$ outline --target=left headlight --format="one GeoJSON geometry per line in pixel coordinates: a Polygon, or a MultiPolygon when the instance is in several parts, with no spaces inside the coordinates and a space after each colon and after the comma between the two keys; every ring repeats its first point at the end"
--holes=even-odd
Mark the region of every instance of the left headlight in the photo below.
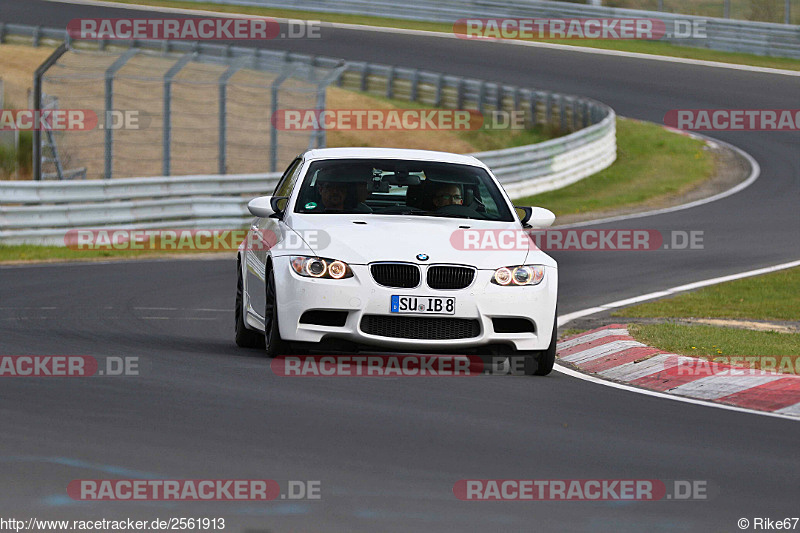
{"type": "Polygon", "coordinates": [[[503,267],[496,270],[492,278],[492,283],[503,286],[524,286],[537,285],[543,280],[544,274],[544,266],[540,265],[520,265],[516,266],[503,267]]]}
{"type": "Polygon", "coordinates": [[[353,273],[349,266],[343,261],[325,258],[300,256],[293,256],[291,259],[291,265],[294,271],[298,274],[305,277],[332,279],[340,279],[352,277],[353,273]]]}

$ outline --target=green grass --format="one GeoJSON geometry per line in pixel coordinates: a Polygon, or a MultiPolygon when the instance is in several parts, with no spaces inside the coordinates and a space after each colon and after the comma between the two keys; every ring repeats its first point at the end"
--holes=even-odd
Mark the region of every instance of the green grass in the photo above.
{"type": "MultiPolygon", "coordinates": [[[[734,19],[784,23],[784,2],[780,0],[731,0],[730,5],[730,16],[734,19]]],[[[724,16],[723,0],[663,0],[663,9],[667,12],[719,18],[724,16]]],[[[637,9],[658,10],[658,0],[604,0],[603,6],[637,9]]],[[[800,24],[800,0],[791,0],[791,24],[800,24]]]]}
{"type": "MultiPolygon", "coordinates": [[[[0,145],[0,179],[14,179],[15,170],[19,173],[20,179],[24,179],[31,174],[32,158],[32,132],[28,131],[21,131],[19,134],[19,148],[15,150],[13,144],[9,145],[0,145]]],[[[16,109],[13,107],[7,107],[10,109],[16,109]]]]}
{"type": "Polygon", "coordinates": [[[637,340],[648,345],[673,353],[698,357],[717,362],[796,374],[800,373],[800,334],[757,331],[701,325],[684,325],[669,323],[651,325],[635,324],[629,326],[630,333],[637,340]]]}
{"type": "MultiPolygon", "coordinates": [[[[453,24],[396,19],[356,15],[322,13],[309,11],[242,6],[230,6],[201,2],[192,2],[176,0],[111,0],[120,3],[132,3],[148,5],[196,9],[229,13],[237,13],[280,18],[293,18],[309,20],[322,20],[329,22],[367,25],[453,33],[453,24]]],[[[597,40],[552,40],[547,42],[559,44],[615,50],[721,62],[791,70],[800,70],[800,60],[785,58],[767,57],[750,54],[725,52],[705,49],[679,46],[667,43],[652,41],[597,40]]]]}
{"type": "Polygon", "coordinates": [[[202,251],[194,250],[173,250],[167,251],[145,250],[74,250],[69,248],[57,246],[23,245],[6,245],[0,244],[0,262],[31,261],[41,262],[46,261],[66,261],[101,260],[107,258],[135,258],[164,256],[173,254],[194,253],[202,253],[202,251]]]}
{"type": "Polygon", "coordinates": [[[683,317],[708,318],[728,318],[766,320],[800,320],[800,267],[759,276],[742,279],[708,287],[692,292],[679,295],[622,309],[613,313],[613,316],[630,317],[662,317],[679,318],[683,317]]]}
{"type": "Polygon", "coordinates": [[[558,216],[641,205],[674,195],[684,193],[712,175],[714,167],[713,157],[703,150],[704,143],[686,136],[676,135],[655,124],[617,118],[617,160],[609,168],[565,188],[540,194],[515,201],[516,205],[530,205],[543,206],[552,211],[558,216]]]}
{"type": "MultiPolygon", "coordinates": [[[[770,274],[724,283],[666,299],[642,304],[616,311],[613,315],[627,317],[706,318],[772,320],[800,320],[800,267],[770,274]]],[[[641,342],[670,352],[699,357],[742,366],[800,374],[800,334],[752,330],[704,325],[689,325],[663,323],[648,325],[635,324],[628,326],[632,336],[641,342]],[[734,361],[732,357],[767,356],[753,361],[734,361]]]]}
{"type": "MultiPolygon", "coordinates": [[[[476,152],[488,151],[527,145],[543,142],[567,134],[559,131],[557,127],[537,125],[536,127],[527,129],[499,129],[453,130],[457,137],[471,144],[476,152]]],[[[351,91],[381,102],[389,103],[400,109],[433,109],[433,107],[419,102],[396,99],[391,99],[373,94],[369,94],[358,91],[351,91]]],[[[486,120],[490,120],[487,115],[486,120]]]]}

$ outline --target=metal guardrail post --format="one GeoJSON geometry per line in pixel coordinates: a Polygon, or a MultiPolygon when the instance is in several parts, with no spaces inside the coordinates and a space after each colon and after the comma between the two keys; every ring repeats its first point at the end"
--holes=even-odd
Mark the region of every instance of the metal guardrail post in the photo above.
{"type": "Polygon", "coordinates": [[[535,127],[538,123],[538,115],[537,111],[538,97],[538,93],[534,91],[530,93],[529,104],[529,115],[530,127],[535,127]]]}
{"type": "MultiPolygon", "coordinates": [[[[130,48],[119,57],[112,64],[105,72],[105,103],[104,107],[106,120],[110,115],[110,113],[113,109],[113,83],[115,75],[125,64],[131,58],[139,52],[136,48],[130,48]]],[[[104,131],[104,175],[105,179],[111,179],[113,171],[113,128],[107,127],[104,131]]]]}
{"type": "Polygon", "coordinates": [[[162,153],[163,159],[162,164],[163,174],[168,177],[171,172],[171,118],[172,83],[173,79],[182,68],[195,57],[195,53],[188,53],[179,58],[172,67],[168,70],[164,76],[163,101],[163,118],[162,141],[162,153]]]}
{"type": "Polygon", "coordinates": [[[457,86],[457,90],[456,109],[462,109],[464,105],[465,89],[465,81],[463,78],[459,78],[457,86]]]}
{"type": "Polygon", "coordinates": [[[417,101],[418,97],[419,81],[419,69],[414,69],[412,76],[409,100],[413,102],[417,101]]]}
{"type": "Polygon", "coordinates": [[[566,132],[567,127],[566,110],[566,105],[565,98],[562,94],[558,96],[559,109],[560,130],[562,134],[566,132]]]}
{"type": "Polygon", "coordinates": [[[364,64],[362,71],[361,76],[360,88],[361,92],[367,92],[368,84],[369,67],[368,64],[364,64]]]}
{"type": "Polygon", "coordinates": [[[444,74],[439,74],[437,79],[434,99],[433,106],[436,107],[441,107],[442,103],[442,96],[444,81],[444,74]]]}
{"type": "Polygon", "coordinates": [[[394,95],[393,86],[395,75],[395,67],[391,65],[389,72],[387,76],[386,89],[386,99],[392,99],[394,95]]]}
{"type": "MultiPolygon", "coordinates": [[[[34,108],[41,113],[42,107],[42,78],[45,72],[51,68],[68,49],[66,43],[62,43],[56,49],[36,70],[34,74],[33,93],[33,102],[34,108]]],[[[33,180],[41,180],[41,129],[35,128],[33,132],[32,162],[33,180]]]]}

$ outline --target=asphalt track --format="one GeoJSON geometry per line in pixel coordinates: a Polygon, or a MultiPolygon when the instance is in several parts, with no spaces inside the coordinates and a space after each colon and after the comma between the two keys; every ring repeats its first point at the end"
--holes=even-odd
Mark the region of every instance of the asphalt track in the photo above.
{"type": "MultiPolygon", "coordinates": [[[[0,517],[77,518],[220,516],[229,520],[227,530],[335,531],[737,531],[738,518],[798,516],[800,426],[795,422],[642,396],[554,374],[546,378],[486,377],[471,379],[291,379],[275,377],[257,351],[237,350],[232,341],[234,263],[228,259],[0,268],[0,353],[18,355],[80,354],[141,357],[145,372],[139,378],[48,379],[5,379],[0,386],[0,517]],[[64,492],[69,480],[110,478],[229,479],[321,480],[323,500],[269,503],[74,502],[64,492]],[[451,493],[457,479],[676,479],[708,481],[711,497],[705,501],[611,502],[460,502],[451,493]]],[[[668,109],[680,108],[792,109],[800,99],[800,80],[795,77],[509,45],[325,28],[322,40],[266,41],[265,47],[410,66],[593,97],[608,104],[621,115],[660,122],[668,109]]],[[[705,231],[705,249],[688,251],[554,253],[561,266],[560,312],[565,313],[689,282],[793,260],[800,256],[800,137],[797,133],[721,132],[713,135],[748,151],[761,164],[761,178],[739,194],[694,209],[614,223],[605,227],[705,231]]],[[[63,28],[72,18],[142,16],[133,11],[24,0],[1,0],[0,20],[63,28]]]]}

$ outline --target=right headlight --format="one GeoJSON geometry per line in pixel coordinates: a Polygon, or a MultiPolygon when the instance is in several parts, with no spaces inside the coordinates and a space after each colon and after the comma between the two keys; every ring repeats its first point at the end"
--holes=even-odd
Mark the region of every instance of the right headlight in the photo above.
{"type": "Polygon", "coordinates": [[[291,259],[291,265],[294,271],[298,274],[305,277],[332,279],[340,279],[352,277],[353,275],[352,271],[348,265],[342,261],[317,257],[293,256],[291,259]]]}
{"type": "Polygon", "coordinates": [[[496,270],[492,278],[492,283],[503,286],[524,286],[537,285],[543,280],[544,274],[544,266],[540,265],[520,265],[514,266],[502,267],[496,270]]]}

